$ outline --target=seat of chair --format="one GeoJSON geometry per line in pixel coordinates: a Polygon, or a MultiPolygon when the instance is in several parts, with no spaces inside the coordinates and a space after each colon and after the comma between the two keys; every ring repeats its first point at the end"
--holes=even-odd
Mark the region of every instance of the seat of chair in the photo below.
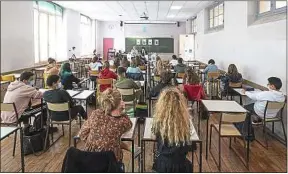
{"type": "MultiPolygon", "coordinates": [[[[220,135],[223,136],[242,136],[241,134],[236,127],[232,124],[222,124],[221,127],[221,131],[220,135]]],[[[219,132],[219,124],[213,124],[217,131],[219,132]]]]}

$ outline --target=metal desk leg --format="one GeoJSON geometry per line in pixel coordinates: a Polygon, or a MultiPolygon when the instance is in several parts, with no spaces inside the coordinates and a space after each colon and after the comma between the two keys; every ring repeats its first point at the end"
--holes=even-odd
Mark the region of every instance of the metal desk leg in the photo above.
{"type": "Polygon", "coordinates": [[[132,151],[131,155],[132,159],[132,173],[134,173],[134,140],[131,141],[132,145],[132,151]]]}
{"type": "Polygon", "coordinates": [[[241,94],[240,96],[240,105],[242,106],[243,105],[242,96],[241,94]]]}
{"type": "Polygon", "coordinates": [[[23,141],[23,132],[22,128],[18,128],[20,129],[20,141],[21,155],[21,163],[22,173],[26,172],[25,171],[24,156],[23,141]]]}
{"type": "Polygon", "coordinates": [[[144,169],[144,164],[143,155],[145,158],[144,154],[143,149],[144,151],[144,148],[143,144],[144,146],[144,142],[145,141],[141,140],[141,157],[140,155],[141,159],[141,173],[145,172],[144,171],[143,167],[144,169]]]}
{"type": "MultiPolygon", "coordinates": [[[[194,173],[194,151],[192,149],[192,173],[194,173]]],[[[193,147],[193,142],[192,145],[193,147]]]]}
{"type": "Polygon", "coordinates": [[[141,142],[140,127],[140,123],[138,121],[138,146],[142,145],[140,144],[141,142]]]}
{"type": "Polygon", "coordinates": [[[202,173],[202,141],[199,142],[200,146],[200,150],[199,155],[200,153],[199,158],[199,164],[200,162],[199,168],[199,172],[202,173]]]}
{"type": "Polygon", "coordinates": [[[201,115],[202,111],[201,110],[200,104],[199,102],[199,106],[198,119],[198,134],[200,137],[200,127],[201,115]]]}
{"type": "MultiPolygon", "coordinates": [[[[249,171],[249,150],[250,142],[248,137],[247,139],[247,155],[246,164],[249,171]]],[[[251,114],[247,114],[249,115],[248,130],[248,135],[249,137],[250,130],[251,118],[251,114]]]]}
{"type": "Polygon", "coordinates": [[[209,137],[208,133],[209,125],[209,121],[210,113],[208,112],[207,122],[206,129],[206,161],[208,158],[208,135],[209,137]]]}

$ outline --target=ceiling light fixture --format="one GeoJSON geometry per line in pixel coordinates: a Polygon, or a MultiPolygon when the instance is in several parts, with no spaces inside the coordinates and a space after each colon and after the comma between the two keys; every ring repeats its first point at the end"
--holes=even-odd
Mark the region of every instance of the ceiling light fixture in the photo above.
{"type": "Polygon", "coordinates": [[[169,9],[174,10],[178,10],[182,8],[182,6],[171,6],[171,8],[169,9]]]}

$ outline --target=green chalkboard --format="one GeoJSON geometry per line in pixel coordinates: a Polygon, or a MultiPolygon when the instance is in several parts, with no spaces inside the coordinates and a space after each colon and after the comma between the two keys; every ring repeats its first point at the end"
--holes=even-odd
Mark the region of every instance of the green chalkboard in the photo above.
{"type": "Polygon", "coordinates": [[[139,50],[140,51],[143,46],[145,48],[147,52],[166,53],[174,53],[174,40],[173,38],[125,38],[125,52],[130,52],[133,46],[135,46],[137,50],[139,50]],[[152,39],[152,45],[149,45],[149,40],[150,40],[152,39]],[[140,40],[140,45],[137,45],[137,40],[140,40]],[[146,39],[146,44],[143,45],[143,40],[144,40],[146,39]],[[158,41],[158,45],[156,44],[155,46],[155,39],[157,43],[157,39],[158,41]]]}

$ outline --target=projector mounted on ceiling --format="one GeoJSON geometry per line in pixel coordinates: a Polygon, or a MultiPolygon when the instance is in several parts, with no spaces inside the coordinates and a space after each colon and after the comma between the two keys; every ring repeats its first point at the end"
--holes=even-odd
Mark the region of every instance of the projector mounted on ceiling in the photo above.
{"type": "Polygon", "coordinates": [[[143,12],[143,13],[140,17],[140,19],[144,20],[148,20],[149,18],[145,12],[143,12]]]}

